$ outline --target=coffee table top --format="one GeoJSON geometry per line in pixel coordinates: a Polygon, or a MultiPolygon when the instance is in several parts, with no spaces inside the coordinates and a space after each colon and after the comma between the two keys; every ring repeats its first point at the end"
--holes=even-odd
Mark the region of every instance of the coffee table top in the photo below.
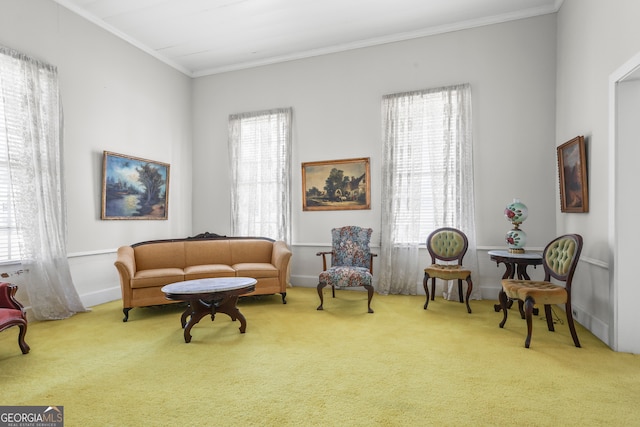
{"type": "Polygon", "coordinates": [[[161,288],[161,291],[167,294],[193,294],[212,293],[230,291],[247,287],[256,284],[257,280],[253,278],[243,277],[221,277],[219,278],[207,278],[178,282],[166,285],[161,288]]]}

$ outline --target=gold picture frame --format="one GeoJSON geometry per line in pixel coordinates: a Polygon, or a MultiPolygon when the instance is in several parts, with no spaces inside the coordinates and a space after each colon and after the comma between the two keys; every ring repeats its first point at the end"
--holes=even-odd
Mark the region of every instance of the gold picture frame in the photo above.
{"type": "Polygon", "coordinates": [[[584,136],[578,136],[557,147],[561,209],[562,212],[575,213],[585,213],[589,211],[587,177],[587,171],[584,136]]]}
{"type": "Polygon", "coordinates": [[[106,220],[168,220],[168,197],[170,164],[104,151],[103,156],[103,174],[101,219],[106,220]]]}
{"type": "Polygon", "coordinates": [[[302,164],[302,181],[303,211],[309,211],[349,210],[364,209],[370,209],[370,158],[355,158],[339,160],[308,162],[302,164]]]}

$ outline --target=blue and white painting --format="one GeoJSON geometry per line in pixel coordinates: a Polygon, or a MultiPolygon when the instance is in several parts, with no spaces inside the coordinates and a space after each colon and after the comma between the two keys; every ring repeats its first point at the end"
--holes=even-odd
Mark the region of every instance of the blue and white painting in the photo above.
{"type": "Polygon", "coordinates": [[[103,186],[102,219],[167,219],[168,205],[169,164],[123,155],[105,151],[103,161],[103,186]]]}

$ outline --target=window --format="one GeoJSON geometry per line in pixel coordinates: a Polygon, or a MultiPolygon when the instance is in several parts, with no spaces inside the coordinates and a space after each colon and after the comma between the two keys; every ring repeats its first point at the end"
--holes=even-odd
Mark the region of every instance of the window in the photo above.
{"type": "Polygon", "coordinates": [[[20,72],[12,67],[14,59],[2,57],[4,61],[8,61],[10,65],[3,66],[0,70],[0,94],[7,94],[0,97],[0,263],[21,261],[20,250],[20,239],[16,221],[16,211],[12,193],[9,163],[9,145],[18,143],[14,138],[10,139],[10,135],[16,135],[20,133],[20,112],[8,109],[5,101],[7,96],[14,99],[20,96],[22,88],[20,87],[22,83],[21,79],[15,78],[14,73],[20,72]]]}
{"type": "Polygon", "coordinates": [[[233,115],[229,119],[229,148],[232,174],[231,185],[232,233],[237,236],[252,236],[267,237],[278,240],[290,241],[290,237],[291,123],[292,110],[289,108],[233,115]]]}
{"type": "Polygon", "coordinates": [[[462,190],[470,183],[462,181],[472,177],[472,166],[466,160],[466,144],[471,144],[466,123],[469,119],[466,103],[469,89],[467,85],[447,88],[388,95],[383,99],[383,109],[386,113],[385,130],[385,162],[387,166],[385,178],[392,182],[393,217],[392,241],[396,243],[425,242],[428,234],[437,227],[444,226],[460,227],[462,207],[469,200],[462,196],[462,190]]]}
{"type": "MultiPolygon", "coordinates": [[[[15,222],[15,218],[11,193],[6,136],[6,132],[4,128],[4,120],[0,120],[0,263],[5,262],[20,261],[19,242],[18,230],[15,222]]],[[[2,104],[0,101],[0,118],[4,117],[2,109],[2,104]]]]}
{"type": "MultiPolygon", "coordinates": [[[[378,293],[416,294],[420,281],[420,267],[419,248],[424,247],[428,234],[437,228],[447,226],[461,229],[469,239],[469,249],[465,258],[465,266],[476,266],[471,125],[471,98],[469,84],[449,87],[388,95],[383,97],[382,105],[383,139],[382,209],[380,275],[378,293]]],[[[451,298],[453,294],[450,289],[446,298],[451,298]]]]}

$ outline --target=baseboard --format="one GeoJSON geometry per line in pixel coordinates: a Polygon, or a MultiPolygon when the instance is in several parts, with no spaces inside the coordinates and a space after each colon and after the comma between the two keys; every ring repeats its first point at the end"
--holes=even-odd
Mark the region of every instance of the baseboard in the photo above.
{"type": "Polygon", "coordinates": [[[121,299],[121,291],[120,286],[112,287],[113,288],[104,289],[94,292],[80,295],[80,299],[85,307],[90,307],[113,301],[121,299]]]}
{"type": "Polygon", "coordinates": [[[293,286],[300,287],[306,287],[313,288],[317,287],[318,283],[318,275],[313,276],[297,275],[291,275],[290,281],[293,286]]]}
{"type": "Polygon", "coordinates": [[[572,310],[574,321],[580,324],[590,331],[594,335],[606,344],[611,347],[611,344],[609,340],[609,325],[605,323],[601,320],[592,316],[580,307],[573,304],[572,310]]]}

